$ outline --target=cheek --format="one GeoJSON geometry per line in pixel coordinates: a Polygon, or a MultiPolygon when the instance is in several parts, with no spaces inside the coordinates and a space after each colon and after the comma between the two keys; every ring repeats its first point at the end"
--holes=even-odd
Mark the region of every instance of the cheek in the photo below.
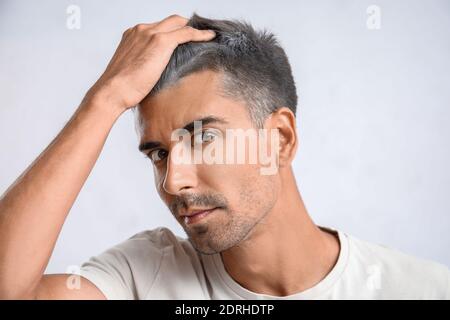
{"type": "Polygon", "coordinates": [[[260,167],[256,165],[243,165],[214,165],[204,166],[198,171],[205,189],[210,189],[221,194],[227,198],[231,207],[236,210],[249,213],[254,208],[260,211],[262,207],[266,207],[273,203],[273,199],[275,195],[276,186],[273,176],[260,175],[260,167]]]}
{"type": "Polygon", "coordinates": [[[199,165],[197,170],[201,185],[202,185],[202,189],[211,189],[221,193],[227,196],[227,193],[241,189],[241,184],[248,185],[248,181],[252,181],[257,174],[259,175],[259,171],[257,167],[252,165],[220,164],[215,164],[213,165],[199,165]]]}
{"type": "Polygon", "coordinates": [[[161,200],[170,208],[170,206],[173,200],[173,196],[172,196],[166,192],[165,191],[163,185],[165,176],[162,174],[158,174],[155,169],[154,178],[155,186],[158,194],[161,200]]]}
{"type": "Polygon", "coordinates": [[[237,180],[238,186],[237,184],[235,192],[238,192],[239,205],[244,213],[253,217],[254,218],[261,217],[270,211],[274,206],[277,200],[278,196],[277,178],[274,176],[261,175],[258,166],[251,166],[251,168],[247,168],[246,172],[242,172],[237,180]]]}
{"type": "Polygon", "coordinates": [[[164,178],[165,176],[163,172],[159,170],[158,170],[154,167],[153,166],[154,180],[155,186],[158,193],[159,193],[160,197],[163,197],[163,188],[164,178]]]}

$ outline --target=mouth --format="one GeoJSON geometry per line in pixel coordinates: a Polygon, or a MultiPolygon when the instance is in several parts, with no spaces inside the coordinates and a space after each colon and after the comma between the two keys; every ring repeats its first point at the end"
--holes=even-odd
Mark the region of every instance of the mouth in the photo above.
{"type": "Polygon", "coordinates": [[[217,209],[219,208],[217,207],[215,208],[210,209],[199,211],[198,211],[184,215],[181,216],[184,218],[184,223],[187,225],[193,224],[202,220],[206,217],[208,216],[217,209]]]}

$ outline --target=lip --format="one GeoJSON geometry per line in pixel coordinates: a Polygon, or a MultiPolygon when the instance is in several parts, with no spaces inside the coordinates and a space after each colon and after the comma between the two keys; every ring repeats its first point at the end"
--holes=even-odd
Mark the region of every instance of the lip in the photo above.
{"type": "Polygon", "coordinates": [[[214,208],[210,209],[201,211],[194,212],[188,215],[184,215],[184,223],[187,225],[189,225],[197,222],[203,219],[217,209],[218,208],[214,208]]]}

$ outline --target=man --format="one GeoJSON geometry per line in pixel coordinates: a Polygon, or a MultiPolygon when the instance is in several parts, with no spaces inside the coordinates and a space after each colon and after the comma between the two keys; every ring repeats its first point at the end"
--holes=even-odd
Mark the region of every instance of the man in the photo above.
{"type": "Polygon", "coordinates": [[[382,246],[365,242],[337,230],[315,225],[309,215],[297,188],[291,164],[298,146],[295,117],[297,100],[296,89],[287,57],[273,35],[267,32],[257,32],[245,22],[206,19],[194,14],[190,20],[174,15],[156,23],[138,25],[126,31],[106,71],[88,92],[74,115],[56,138],[4,194],[0,201],[0,297],[6,299],[274,299],[388,299],[392,298],[433,299],[449,299],[449,268],[435,262],[419,259],[382,246]],[[70,274],[48,275],[43,274],[65,219],[99,155],[110,129],[121,114],[134,106],[137,113],[137,126],[141,141],[139,148],[151,161],[158,193],[188,235],[188,239],[177,237],[164,226],[140,233],[82,264],[80,289],[72,290],[66,284],[70,274]],[[256,153],[251,147],[252,140],[258,147],[258,161],[248,161],[256,153]],[[230,145],[244,134],[249,144],[230,145]],[[228,156],[233,152],[245,158],[244,163],[228,156]],[[264,150],[271,156],[264,162],[264,150]]]}

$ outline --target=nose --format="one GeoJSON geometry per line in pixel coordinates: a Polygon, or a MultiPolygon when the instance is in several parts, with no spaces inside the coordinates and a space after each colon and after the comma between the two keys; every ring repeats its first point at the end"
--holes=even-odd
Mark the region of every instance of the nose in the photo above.
{"type": "Polygon", "coordinates": [[[169,153],[166,168],[166,172],[163,183],[163,188],[167,193],[175,195],[179,193],[196,187],[197,185],[197,175],[196,168],[195,164],[189,163],[178,163],[173,160],[171,153],[169,153]]]}

